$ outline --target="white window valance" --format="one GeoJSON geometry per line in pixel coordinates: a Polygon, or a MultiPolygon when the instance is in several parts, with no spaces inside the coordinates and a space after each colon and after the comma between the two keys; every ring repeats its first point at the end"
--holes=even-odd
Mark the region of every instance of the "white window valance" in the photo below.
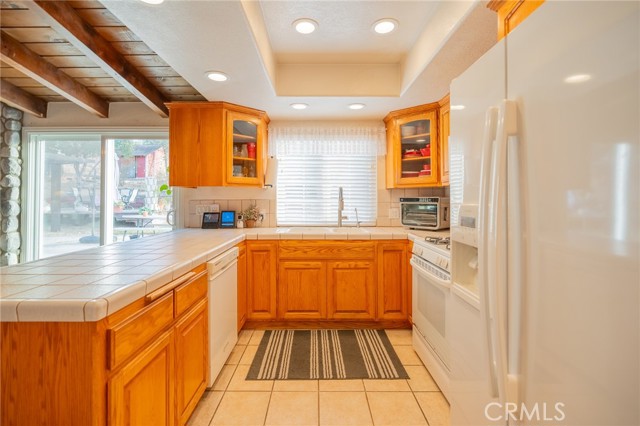
{"type": "Polygon", "coordinates": [[[271,126],[269,130],[269,155],[279,157],[290,155],[328,155],[351,156],[370,155],[379,156],[386,154],[385,131],[384,126],[347,126],[343,127],[335,126],[287,127],[271,126]]]}

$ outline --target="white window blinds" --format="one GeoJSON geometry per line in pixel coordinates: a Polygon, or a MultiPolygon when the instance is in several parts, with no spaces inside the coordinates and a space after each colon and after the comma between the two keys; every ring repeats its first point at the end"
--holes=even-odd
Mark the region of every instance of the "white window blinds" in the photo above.
{"type": "Polygon", "coordinates": [[[343,224],[349,226],[356,225],[356,208],[358,221],[363,225],[375,225],[377,210],[377,156],[384,145],[384,128],[272,128],[270,132],[270,143],[272,151],[278,157],[277,190],[277,226],[336,226],[338,221],[338,199],[339,187],[343,188],[344,199],[343,224]]]}

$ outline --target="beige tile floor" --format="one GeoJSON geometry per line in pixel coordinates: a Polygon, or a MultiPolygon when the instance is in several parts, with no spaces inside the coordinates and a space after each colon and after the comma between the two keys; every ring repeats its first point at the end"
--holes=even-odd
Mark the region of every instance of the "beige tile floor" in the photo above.
{"type": "Polygon", "coordinates": [[[436,426],[449,425],[449,404],[411,347],[411,330],[387,330],[388,336],[411,379],[405,380],[301,380],[246,381],[245,378],[264,331],[242,330],[237,344],[218,377],[212,389],[205,392],[188,423],[189,426],[246,425],[337,425],[391,425],[404,426],[423,425],[436,426]]]}

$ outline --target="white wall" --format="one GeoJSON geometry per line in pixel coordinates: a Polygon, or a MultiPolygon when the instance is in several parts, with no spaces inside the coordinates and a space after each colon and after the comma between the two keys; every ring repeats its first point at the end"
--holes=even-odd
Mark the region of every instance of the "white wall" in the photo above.
{"type": "Polygon", "coordinates": [[[100,118],[69,102],[50,102],[48,105],[47,118],[40,118],[25,113],[23,127],[36,128],[138,128],[153,128],[168,130],[169,122],[168,118],[162,118],[141,102],[121,103],[111,103],[109,109],[109,118],[100,118]]]}

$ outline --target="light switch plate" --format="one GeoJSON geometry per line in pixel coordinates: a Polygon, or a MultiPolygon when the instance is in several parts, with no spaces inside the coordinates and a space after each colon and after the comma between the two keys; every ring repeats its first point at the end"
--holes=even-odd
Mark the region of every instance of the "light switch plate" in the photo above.
{"type": "Polygon", "coordinates": [[[397,208],[389,208],[389,218],[392,219],[398,219],[399,217],[399,209],[397,208]]]}

